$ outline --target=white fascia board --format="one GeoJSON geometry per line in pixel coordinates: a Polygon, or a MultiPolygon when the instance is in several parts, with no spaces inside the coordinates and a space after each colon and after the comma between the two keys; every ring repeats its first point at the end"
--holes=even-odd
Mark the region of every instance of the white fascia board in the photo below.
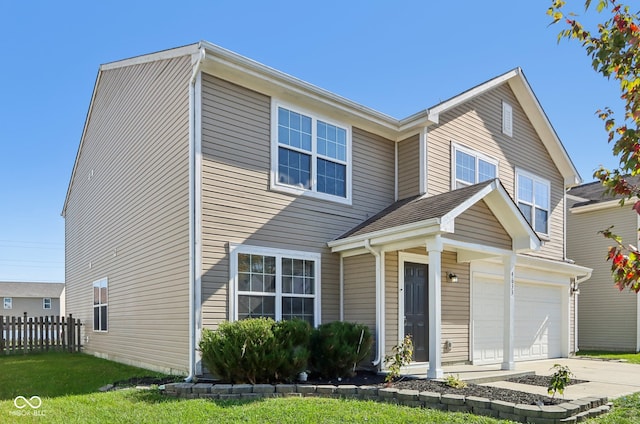
{"type": "Polygon", "coordinates": [[[367,240],[369,241],[370,245],[375,246],[387,243],[396,242],[402,239],[434,234],[440,232],[440,219],[436,218],[431,219],[404,225],[347,238],[330,241],[327,244],[334,253],[353,249],[364,248],[367,240]]]}
{"type": "Polygon", "coordinates": [[[268,95],[274,96],[298,104],[302,102],[303,107],[307,102],[315,109],[321,108],[324,113],[328,113],[330,117],[345,119],[343,114],[348,114],[353,119],[353,124],[375,132],[393,140],[398,136],[399,121],[394,118],[373,109],[369,108],[270,67],[207,42],[200,42],[207,49],[207,59],[203,71],[268,95]]]}
{"type": "Polygon", "coordinates": [[[555,261],[543,258],[540,258],[527,255],[517,255],[516,265],[519,266],[535,269],[539,269],[572,277],[582,276],[591,274],[592,268],[585,267],[567,262],[555,261]]]}
{"type": "Polygon", "coordinates": [[[448,110],[472,99],[496,87],[509,80],[520,73],[521,71],[517,68],[468,90],[456,96],[433,107],[428,109],[426,115],[428,120],[437,124],[439,121],[439,115],[448,110]]]}
{"type": "Polygon", "coordinates": [[[561,141],[520,68],[517,73],[518,78],[513,78],[509,80],[509,84],[516,97],[549,153],[551,158],[562,175],[565,188],[572,187],[581,184],[582,180],[579,174],[561,141]]]}
{"type": "Polygon", "coordinates": [[[596,211],[605,209],[618,208],[622,207],[620,204],[620,199],[615,199],[609,201],[597,203],[574,207],[570,208],[570,212],[573,214],[578,214],[596,211]]]}
{"type": "Polygon", "coordinates": [[[165,50],[149,54],[146,54],[130,58],[104,64],[100,66],[100,70],[109,70],[135,65],[170,59],[183,56],[197,54],[200,49],[200,43],[196,43],[180,47],[165,50]]]}

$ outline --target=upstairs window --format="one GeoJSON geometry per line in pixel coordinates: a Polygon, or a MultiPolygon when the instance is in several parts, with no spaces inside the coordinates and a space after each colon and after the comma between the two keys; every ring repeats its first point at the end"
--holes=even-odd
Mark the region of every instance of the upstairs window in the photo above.
{"type": "Polygon", "coordinates": [[[350,130],[346,127],[282,105],[274,105],[274,111],[272,155],[272,186],[276,189],[296,194],[302,194],[350,204],[351,167],[349,163],[350,147],[350,130]]]}
{"type": "Polygon", "coordinates": [[[456,189],[493,179],[497,177],[498,161],[494,159],[469,149],[453,144],[452,152],[453,162],[452,169],[454,169],[453,188],[456,189]]]}
{"type": "Polygon", "coordinates": [[[43,309],[48,310],[50,310],[52,306],[51,298],[43,298],[43,309]]]}
{"type": "Polygon", "coordinates": [[[93,325],[93,330],[97,332],[106,332],[108,328],[107,324],[108,312],[108,282],[107,277],[93,282],[93,310],[94,314],[93,325]]]}
{"type": "Polygon", "coordinates": [[[550,195],[550,182],[534,175],[523,171],[517,171],[517,199],[518,205],[523,214],[536,232],[548,235],[549,231],[550,195]]]}
{"type": "Polygon", "coordinates": [[[10,297],[5,297],[3,301],[3,308],[6,309],[12,309],[12,298],[10,297]]]}

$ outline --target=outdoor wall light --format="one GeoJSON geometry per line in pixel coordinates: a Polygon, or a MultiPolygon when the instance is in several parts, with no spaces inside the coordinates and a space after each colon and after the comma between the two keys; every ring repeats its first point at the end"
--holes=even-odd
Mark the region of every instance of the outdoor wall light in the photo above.
{"type": "Polygon", "coordinates": [[[457,275],[453,273],[449,273],[448,276],[449,281],[452,283],[457,283],[458,281],[458,277],[457,275]]]}

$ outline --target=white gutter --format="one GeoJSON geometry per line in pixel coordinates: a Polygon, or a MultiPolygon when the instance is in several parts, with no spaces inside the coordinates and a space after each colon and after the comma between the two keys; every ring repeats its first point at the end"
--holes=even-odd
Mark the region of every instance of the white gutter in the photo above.
{"type": "Polygon", "coordinates": [[[189,234],[190,239],[189,246],[189,374],[184,380],[191,383],[197,373],[196,350],[198,346],[200,335],[198,330],[200,326],[201,304],[201,283],[199,270],[201,266],[199,249],[200,245],[199,225],[200,216],[199,207],[200,203],[198,190],[199,184],[200,152],[201,148],[200,131],[198,127],[199,117],[199,94],[195,87],[199,82],[200,72],[205,55],[205,49],[199,45],[199,55],[192,72],[189,85],[189,100],[190,104],[189,123],[189,234]]]}
{"type": "Polygon", "coordinates": [[[383,281],[384,277],[383,266],[383,261],[384,255],[370,246],[370,240],[366,239],[364,247],[376,258],[376,335],[377,347],[376,356],[373,362],[374,366],[380,365],[384,354],[384,333],[383,329],[384,323],[384,285],[383,281]]]}

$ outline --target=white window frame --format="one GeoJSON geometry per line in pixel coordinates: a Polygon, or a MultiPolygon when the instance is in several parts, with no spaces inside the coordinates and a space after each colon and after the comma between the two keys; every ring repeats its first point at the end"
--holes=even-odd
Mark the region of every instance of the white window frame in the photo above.
{"type": "Polygon", "coordinates": [[[44,310],[48,310],[52,309],[52,299],[50,298],[43,298],[43,308],[44,310]]]}
{"type": "MultiPolygon", "coordinates": [[[[281,260],[283,257],[295,259],[310,260],[315,262],[314,271],[314,327],[317,327],[321,321],[321,286],[320,282],[321,274],[321,254],[319,253],[280,249],[229,243],[230,265],[229,292],[229,321],[238,321],[238,295],[261,295],[261,293],[255,292],[240,292],[238,289],[238,254],[249,254],[276,257],[276,291],[274,295],[276,299],[275,306],[275,320],[279,322],[282,318],[282,269],[281,260]]],[[[311,297],[311,295],[296,295],[296,297],[311,297]]]]}
{"type": "Polygon", "coordinates": [[[271,108],[271,159],[270,186],[272,190],[300,196],[306,196],[349,205],[352,204],[352,131],[351,126],[325,117],[305,109],[276,99],[272,99],[271,108]],[[307,116],[312,119],[312,151],[308,152],[289,146],[282,145],[290,150],[303,152],[311,155],[311,188],[307,189],[278,182],[278,111],[279,107],[307,116]],[[317,158],[325,159],[317,153],[317,121],[321,121],[340,128],[346,131],[346,160],[342,161],[334,158],[326,157],[327,160],[346,166],[345,176],[346,178],[345,197],[324,193],[317,191],[317,158]]]}
{"type": "Polygon", "coordinates": [[[3,309],[7,309],[8,310],[12,309],[12,297],[4,297],[3,300],[3,309]]]}
{"type": "Polygon", "coordinates": [[[95,315],[92,315],[92,326],[93,332],[102,333],[108,332],[109,327],[108,323],[109,319],[109,305],[108,307],[109,291],[108,279],[107,277],[97,280],[92,283],[92,306],[93,304],[92,312],[95,314],[95,310],[96,308],[100,309],[100,307],[106,307],[106,317],[107,321],[105,324],[105,330],[102,330],[101,314],[99,312],[99,322],[98,329],[95,329],[95,315]],[[97,286],[99,289],[104,282],[106,292],[107,302],[102,302],[102,299],[100,299],[98,304],[94,304],[94,290],[97,286]]]}
{"type": "Polygon", "coordinates": [[[451,189],[453,190],[478,183],[478,176],[479,170],[478,161],[481,160],[495,166],[496,170],[496,174],[494,178],[498,178],[499,174],[499,161],[492,157],[484,154],[472,149],[463,146],[457,143],[453,142],[451,144],[451,189]],[[476,165],[475,168],[475,182],[471,184],[462,180],[458,180],[456,169],[456,152],[458,151],[474,157],[476,165]],[[458,188],[458,181],[464,185],[458,188]]]}
{"type": "Polygon", "coordinates": [[[547,211],[547,231],[545,232],[536,231],[537,234],[549,237],[551,232],[550,230],[551,224],[551,185],[549,180],[540,177],[530,172],[517,168],[516,167],[515,190],[516,205],[519,207],[519,203],[524,203],[532,207],[532,221],[530,224],[535,232],[535,210],[536,208],[547,211]],[[534,195],[533,203],[519,199],[519,184],[520,176],[522,176],[531,179],[533,183],[533,197],[534,195]],[[547,209],[537,206],[535,196],[535,183],[537,182],[546,185],[547,189],[547,204],[549,205],[547,209]]]}
{"type": "Polygon", "coordinates": [[[511,105],[503,100],[502,105],[502,133],[510,137],[514,136],[513,135],[513,109],[511,105]]]}

